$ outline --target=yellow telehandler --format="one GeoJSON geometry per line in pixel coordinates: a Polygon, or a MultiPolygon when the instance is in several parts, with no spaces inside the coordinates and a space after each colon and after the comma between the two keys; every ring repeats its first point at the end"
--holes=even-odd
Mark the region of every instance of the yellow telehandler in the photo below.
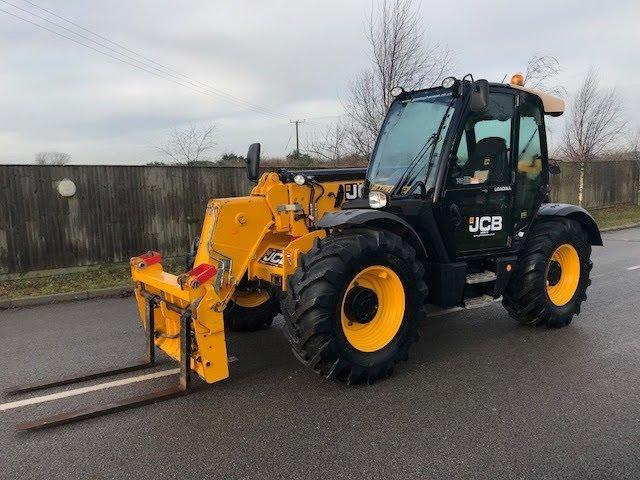
{"type": "Polygon", "coordinates": [[[601,235],[592,217],[582,207],[548,202],[549,175],[560,170],[548,161],[544,115],[561,115],[565,105],[560,99],[522,85],[522,76],[515,75],[510,84],[496,84],[466,76],[462,79],[447,77],[440,87],[408,92],[394,87],[394,99],[383,123],[368,168],[268,172],[259,177],[260,144],[252,144],[247,155],[248,177],[256,183],[249,196],[208,201],[202,231],[188,260],[188,272],[177,276],[163,271],[160,253],[148,252],[130,260],[140,320],[147,331],[147,360],[139,365],[13,390],[19,393],[152,366],[156,346],[181,364],[180,383],[176,388],[122,401],[103,407],[72,412],[21,425],[21,429],[36,429],[121,410],[187,393],[192,370],[209,384],[229,377],[224,327],[251,330],[267,327],[281,311],[294,356],[322,376],[348,383],[370,383],[390,374],[397,361],[405,360],[426,316],[425,304],[474,308],[501,298],[508,313],[522,324],[544,324],[555,329],[569,324],[585,299],[591,267],[591,245],[602,245],[601,235]]]}

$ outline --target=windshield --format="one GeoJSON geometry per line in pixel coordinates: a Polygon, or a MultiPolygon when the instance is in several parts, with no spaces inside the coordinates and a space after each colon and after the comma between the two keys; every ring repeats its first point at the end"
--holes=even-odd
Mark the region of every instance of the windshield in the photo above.
{"type": "Polygon", "coordinates": [[[429,163],[435,161],[439,156],[454,109],[453,105],[454,99],[450,90],[439,89],[426,92],[416,92],[392,104],[388,112],[380,132],[378,142],[372,157],[368,177],[370,190],[390,192],[397,186],[398,193],[406,193],[414,182],[418,180],[424,181],[427,189],[434,183],[434,168],[429,170],[429,163]]]}

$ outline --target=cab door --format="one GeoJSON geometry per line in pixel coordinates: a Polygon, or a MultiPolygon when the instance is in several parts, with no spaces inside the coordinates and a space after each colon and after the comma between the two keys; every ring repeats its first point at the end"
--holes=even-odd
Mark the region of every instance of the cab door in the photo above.
{"type": "Polygon", "coordinates": [[[513,221],[514,225],[514,244],[522,243],[529,225],[548,193],[548,158],[544,118],[544,110],[540,97],[520,91],[519,106],[518,145],[516,153],[515,173],[513,221]]]}
{"type": "Polygon", "coordinates": [[[490,252],[497,252],[510,249],[513,230],[512,212],[513,196],[514,133],[516,126],[516,94],[503,90],[490,92],[487,108],[482,112],[468,112],[455,154],[449,162],[441,204],[440,218],[450,255],[455,258],[490,252]]]}

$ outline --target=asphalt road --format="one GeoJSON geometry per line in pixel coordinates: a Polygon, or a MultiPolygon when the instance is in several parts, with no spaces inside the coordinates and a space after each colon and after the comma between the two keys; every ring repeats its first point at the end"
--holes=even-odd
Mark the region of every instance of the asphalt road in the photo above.
{"type": "MultiPolygon", "coordinates": [[[[606,248],[594,248],[593,284],[582,313],[568,329],[556,330],[518,327],[498,304],[471,311],[460,311],[426,319],[423,337],[393,377],[372,386],[348,387],[320,379],[296,363],[278,327],[254,334],[232,334],[228,342],[230,354],[238,357],[229,380],[210,386],[196,380],[194,394],[127,412],[34,433],[17,433],[12,429],[15,423],[68,409],[91,405],[171,385],[176,377],[165,377],[39,404],[0,411],[0,479],[213,478],[533,478],[640,478],[640,269],[628,269],[640,264],[640,229],[605,234],[606,248]]],[[[131,299],[110,299],[0,312],[0,387],[46,379],[62,374],[80,374],[87,368],[109,368],[138,359],[144,344],[131,299]]],[[[157,371],[176,366],[162,358],[157,371]]],[[[0,410],[16,397],[0,397],[0,410]]]]}

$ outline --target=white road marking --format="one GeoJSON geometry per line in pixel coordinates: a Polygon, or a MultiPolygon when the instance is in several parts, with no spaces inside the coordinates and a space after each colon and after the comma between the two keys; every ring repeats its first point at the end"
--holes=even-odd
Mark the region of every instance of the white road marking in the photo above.
{"type": "Polygon", "coordinates": [[[3,404],[0,404],[0,411],[5,411],[25,406],[32,405],[83,394],[110,388],[117,387],[171,375],[179,373],[180,368],[165,370],[148,374],[113,381],[89,386],[52,394],[12,402],[3,404]]]}
{"type": "Polygon", "coordinates": [[[635,265],[637,266],[628,267],[627,270],[632,271],[630,270],[635,270],[640,269],[640,265],[635,265]]]}

